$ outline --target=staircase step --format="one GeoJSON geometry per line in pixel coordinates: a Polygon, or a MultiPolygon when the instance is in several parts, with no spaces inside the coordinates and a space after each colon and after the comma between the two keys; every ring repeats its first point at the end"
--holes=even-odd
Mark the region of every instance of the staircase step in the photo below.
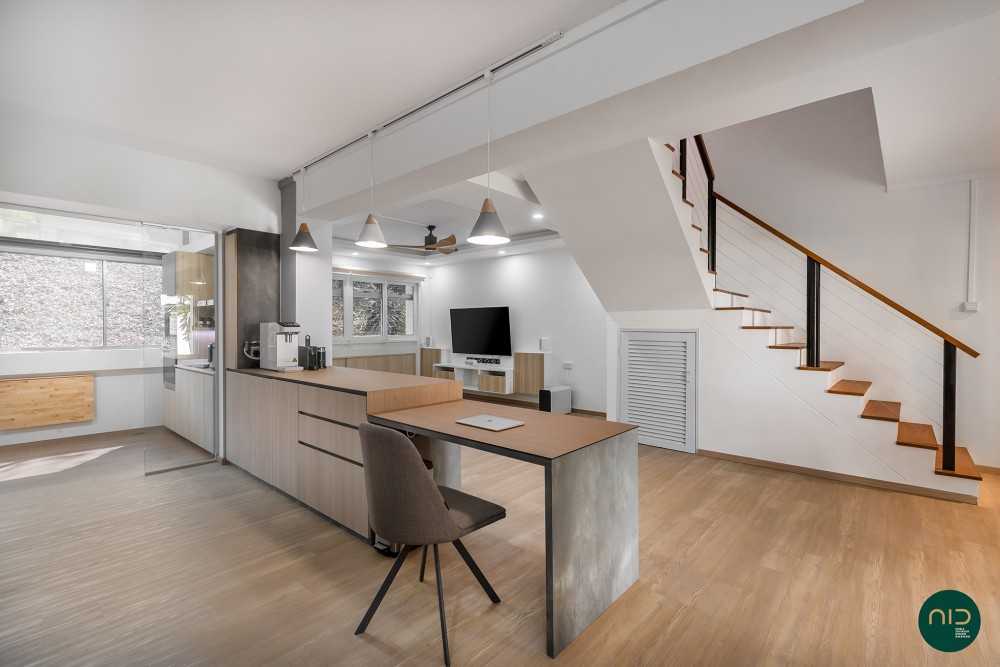
{"type": "Polygon", "coordinates": [[[728,294],[739,297],[749,298],[749,295],[725,289],[719,288],[714,288],[713,291],[716,292],[728,294]]]}
{"type": "Polygon", "coordinates": [[[955,470],[945,470],[942,468],[943,448],[938,445],[935,463],[935,473],[937,474],[982,481],[982,477],[974,463],[968,449],[964,447],[955,447],[955,470]]]}
{"type": "Polygon", "coordinates": [[[827,389],[828,393],[834,394],[856,396],[863,396],[873,384],[869,381],[844,379],[839,381],[827,389]]]}
{"type": "Polygon", "coordinates": [[[678,170],[672,170],[672,174],[679,179],[684,180],[685,176],[681,174],[678,170]]]}
{"type": "Polygon", "coordinates": [[[675,150],[674,146],[666,142],[665,147],[672,152],[676,151],[675,150]]]}
{"type": "Polygon", "coordinates": [[[801,342],[790,342],[786,343],[783,343],[771,345],[768,346],[768,349],[791,350],[801,350],[806,348],[806,344],[801,342]]]}
{"type": "Polygon", "coordinates": [[[794,325],[745,325],[740,328],[747,330],[791,330],[795,328],[794,325]]]}
{"type": "Polygon", "coordinates": [[[900,421],[898,427],[896,444],[901,445],[929,449],[937,449],[938,445],[934,431],[931,425],[925,424],[906,422],[900,421]]]}
{"type": "Polygon", "coordinates": [[[742,306],[731,306],[729,307],[716,307],[715,310],[722,311],[750,311],[766,313],[771,313],[772,311],[768,309],[754,307],[742,306]]]}
{"type": "Polygon", "coordinates": [[[898,422],[900,418],[901,403],[897,402],[869,400],[860,416],[862,418],[885,421],[898,422]]]}
{"type": "Polygon", "coordinates": [[[839,361],[820,361],[820,365],[818,367],[814,367],[805,365],[800,365],[797,370],[829,372],[837,369],[844,365],[845,362],[839,361]]]}

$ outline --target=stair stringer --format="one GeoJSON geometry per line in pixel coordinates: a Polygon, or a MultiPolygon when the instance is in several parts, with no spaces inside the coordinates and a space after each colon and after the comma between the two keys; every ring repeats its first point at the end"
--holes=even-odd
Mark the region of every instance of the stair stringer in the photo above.
{"type": "Polygon", "coordinates": [[[739,313],[694,310],[688,311],[624,312],[612,313],[608,338],[609,418],[617,414],[620,388],[619,333],[622,328],[693,330],[698,331],[698,448],[739,456],[974,497],[979,497],[979,482],[933,474],[934,452],[895,445],[895,423],[860,419],[864,399],[825,393],[826,387],[843,374],[796,370],[796,352],[767,350],[769,332],[746,331],[739,328],[739,313]]]}

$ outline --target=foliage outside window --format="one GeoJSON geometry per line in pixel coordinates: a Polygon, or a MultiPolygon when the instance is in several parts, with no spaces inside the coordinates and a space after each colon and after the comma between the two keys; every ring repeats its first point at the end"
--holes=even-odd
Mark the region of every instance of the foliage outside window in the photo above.
{"type": "Polygon", "coordinates": [[[0,351],[14,351],[28,349],[60,349],[162,345],[161,267],[156,265],[38,254],[0,252],[0,351]]]}
{"type": "Polygon", "coordinates": [[[332,281],[332,335],[336,338],[345,336],[345,321],[344,317],[345,313],[344,284],[344,279],[334,277],[332,281]]]}
{"type": "Polygon", "coordinates": [[[377,338],[414,338],[417,330],[416,284],[368,276],[354,276],[343,274],[335,274],[332,279],[332,334],[334,338],[349,340],[353,338],[370,340],[377,338]]]}

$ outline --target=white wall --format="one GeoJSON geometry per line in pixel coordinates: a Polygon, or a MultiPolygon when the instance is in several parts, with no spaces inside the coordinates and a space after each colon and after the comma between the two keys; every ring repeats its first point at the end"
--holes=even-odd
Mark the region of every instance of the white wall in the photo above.
{"type": "Polygon", "coordinates": [[[279,195],[276,183],[262,178],[246,176],[203,164],[176,159],[135,149],[71,131],[52,121],[3,111],[0,121],[0,200],[15,203],[67,209],[73,211],[215,230],[233,226],[277,232],[279,195]]]}
{"type": "Polygon", "coordinates": [[[153,426],[162,424],[162,391],[161,350],[157,347],[141,349],[111,349],[13,352],[0,354],[0,377],[49,373],[91,372],[95,374],[95,420],[84,423],[59,425],[0,432],[0,446],[90,434],[153,426]]]}
{"type": "MultiPolygon", "coordinates": [[[[1000,221],[1000,176],[987,174],[979,183],[979,240],[976,279],[982,311],[967,313],[959,307],[966,298],[970,204],[968,180],[885,191],[876,120],[868,91],[841,97],[711,133],[706,138],[717,175],[717,190],[801,243],[982,353],[977,360],[958,352],[958,443],[969,447],[977,463],[1000,466],[1000,420],[992,400],[1000,391],[1000,373],[991,358],[997,355],[995,310],[997,303],[995,266],[1000,259],[1000,242],[997,238],[1000,221]]],[[[879,357],[866,358],[863,351],[825,332],[823,358],[855,362],[853,379],[875,379],[874,391],[879,390],[879,357]]],[[[939,374],[940,344],[935,338],[929,342],[933,375],[939,374]]],[[[726,285],[728,257],[719,258],[720,285],[737,289],[741,285],[726,285]]],[[[889,332],[874,331],[890,345],[895,344],[889,332]]],[[[899,401],[901,396],[879,395],[872,397],[899,401]]],[[[720,203],[720,219],[730,213],[720,203]]],[[[927,414],[928,419],[940,421],[940,414],[927,414]]],[[[823,286],[836,287],[831,276],[823,286]]]]}
{"type": "Polygon", "coordinates": [[[432,337],[432,347],[451,348],[449,309],[463,307],[510,306],[512,345],[513,351],[539,351],[539,337],[550,337],[552,353],[546,354],[545,383],[550,384],[569,384],[574,390],[574,407],[598,411],[605,410],[605,372],[604,349],[606,313],[569,252],[563,249],[500,257],[495,259],[451,264],[433,268],[425,293],[430,327],[424,333],[432,337]],[[563,369],[564,363],[572,363],[573,369],[563,369]]]}

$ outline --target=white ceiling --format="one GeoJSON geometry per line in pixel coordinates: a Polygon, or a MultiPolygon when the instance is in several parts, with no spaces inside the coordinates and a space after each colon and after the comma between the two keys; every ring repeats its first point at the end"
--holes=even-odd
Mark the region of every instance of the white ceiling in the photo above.
{"type": "Polygon", "coordinates": [[[558,2],[467,0],[424,0],[420,2],[269,0],[156,1],[90,0],[25,0],[0,2],[0,105],[12,112],[48,116],[81,132],[146,150],[277,179],[319,153],[362,135],[373,125],[421,103],[480,69],[555,31],[571,28],[615,5],[620,0],[562,0],[558,2]]]}

